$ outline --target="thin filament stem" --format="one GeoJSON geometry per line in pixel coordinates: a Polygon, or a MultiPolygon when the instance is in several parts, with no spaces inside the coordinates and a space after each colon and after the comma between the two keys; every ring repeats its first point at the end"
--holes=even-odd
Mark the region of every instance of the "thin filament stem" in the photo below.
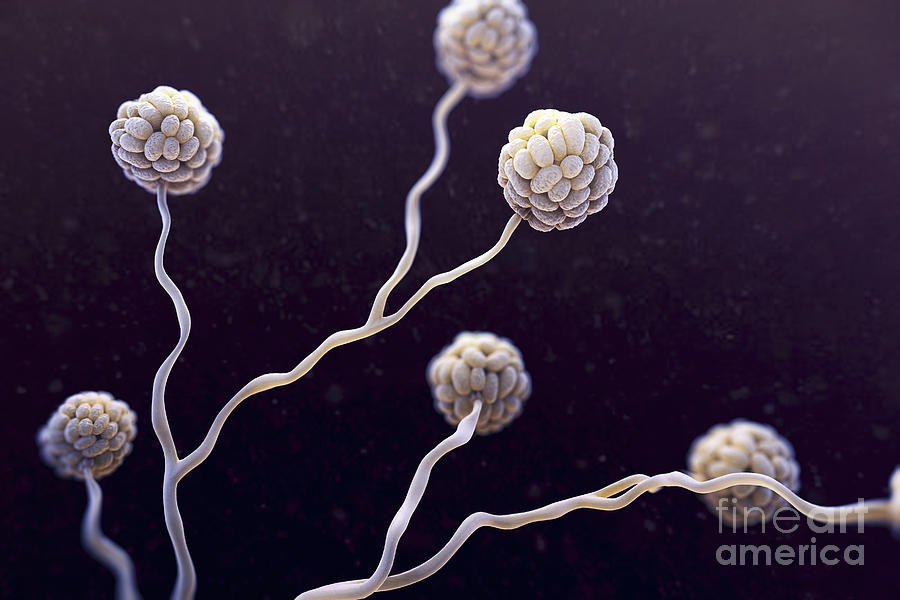
{"type": "Polygon", "coordinates": [[[101,488],[90,470],[86,468],[83,472],[85,480],[88,502],[83,519],[81,533],[82,544],[87,552],[94,558],[113,572],[116,580],[116,600],[140,600],[140,595],[136,585],[134,567],[131,559],[126,551],[104,535],[101,530],[100,521],[103,497],[101,488]]]}
{"type": "Polygon", "coordinates": [[[354,600],[367,597],[379,589],[389,575],[400,539],[405,531],[414,512],[424,495],[431,472],[439,459],[451,451],[469,442],[473,436],[482,408],[481,400],[475,402],[473,410],[460,421],[455,432],[441,442],[420,461],[412,480],[404,501],[392,520],[388,529],[381,559],[373,574],[367,580],[328,585],[308,591],[298,596],[294,600],[354,600]]]}
{"type": "Polygon", "coordinates": [[[155,252],[154,263],[155,274],[160,284],[170,297],[174,305],[180,329],[179,339],[174,348],[161,364],[154,378],[152,394],[151,415],[153,428],[161,444],[166,461],[177,460],[177,454],[167,415],[165,403],[165,394],[167,382],[174,365],[185,345],[190,332],[191,324],[190,314],[182,294],[177,286],[165,270],[164,261],[164,252],[171,226],[171,217],[167,202],[167,193],[165,184],[159,184],[157,188],[157,203],[162,222],[162,229],[155,252]]]}
{"type": "Polygon", "coordinates": [[[383,316],[389,294],[410,269],[416,254],[421,234],[421,219],[420,200],[423,193],[429,189],[444,171],[449,156],[450,146],[447,124],[447,116],[465,95],[467,91],[465,83],[456,82],[444,95],[436,105],[432,115],[432,126],[434,137],[435,150],[430,166],[409,191],[405,203],[405,220],[406,248],[394,272],[377,293],[367,323],[371,324],[383,316]]]}
{"type": "Polygon", "coordinates": [[[183,522],[177,503],[177,480],[175,476],[179,459],[167,416],[165,402],[166,385],[173,367],[187,342],[191,327],[191,317],[181,291],[165,270],[164,261],[164,252],[171,225],[171,217],[167,202],[167,191],[164,183],[157,186],[157,202],[162,222],[162,229],[155,253],[154,265],[156,277],[173,302],[178,320],[180,333],[176,345],[160,366],[154,379],[152,394],[151,415],[153,428],[162,447],[165,463],[163,485],[163,506],[166,525],[176,555],[177,577],[171,598],[180,600],[193,598],[196,587],[196,572],[187,545],[183,522]]]}
{"type": "Polygon", "coordinates": [[[889,501],[874,500],[836,507],[819,506],[804,500],[778,481],[765,475],[753,473],[735,473],[701,482],[683,473],[677,471],[650,477],[638,474],[627,477],[599,491],[555,502],[534,510],[519,513],[500,515],[483,512],[474,513],[465,519],[444,547],[430,559],[417,567],[388,578],[378,591],[385,591],[407,586],[427,578],[444,566],[474,532],[484,526],[506,530],[518,528],[531,523],[555,519],[580,508],[608,511],[623,509],[645,493],[654,492],[663,487],[676,487],[703,494],[716,492],[738,485],[750,485],[768,488],[783,498],[801,513],[813,520],[824,523],[842,523],[853,517],[861,524],[891,524],[889,501]]]}

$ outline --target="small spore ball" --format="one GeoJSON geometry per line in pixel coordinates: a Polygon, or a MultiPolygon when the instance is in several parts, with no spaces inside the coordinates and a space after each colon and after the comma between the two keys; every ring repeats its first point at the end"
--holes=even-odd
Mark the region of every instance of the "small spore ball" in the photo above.
{"type": "Polygon", "coordinates": [[[467,86],[469,94],[476,97],[494,97],[507,89],[526,72],[537,49],[535,25],[527,18],[527,10],[520,0],[454,0],[439,13],[434,39],[438,69],[446,76],[451,83],[462,82],[467,86]]]}
{"type": "Polygon", "coordinates": [[[61,477],[83,480],[85,470],[91,471],[95,479],[100,479],[116,470],[132,449],[132,443],[137,433],[137,415],[126,402],[114,398],[111,394],[101,391],[86,391],[68,397],[52,415],[38,433],[37,441],[42,459],[61,477]]]}
{"type": "Polygon", "coordinates": [[[209,181],[212,169],[221,161],[224,133],[215,117],[208,111],[194,94],[186,90],[179,91],[169,86],[159,86],[151,92],[143,94],[136,100],[126,101],[119,106],[116,119],[108,126],[112,142],[112,154],[127,178],[154,194],[160,181],[165,182],[169,194],[180,195],[196,192],[209,181]]]}
{"type": "MultiPolygon", "coordinates": [[[[731,473],[747,472],[764,474],[777,480],[792,491],[797,491],[800,486],[799,478],[800,468],[794,457],[794,450],[790,443],[770,426],[746,420],[738,419],[728,424],[716,425],[693,442],[688,457],[689,470],[695,479],[704,481],[731,473]]],[[[769,520],[777,509],[787,504],[784,499],[767,488],[756,486],[735,486],[718,492],[702,495],[705,502],[727,522],[750,525],[769,520]]]]}
{"type": "Polygon", "coordinates": [[[570,229],[605,207],[617,181],[618,172],[614,157],[614,139],[609,129],[602,126],[597,118],[585,112],[573,114],[553,109],[540,109],[529,113],[522,126],[512,129],[508,136],[508,143],[501,148],[498,167],[498,182],[510,207],[536,230],[543,231],[570,229]]]}
{"type": "Polygon", "coordinates": [[[434,400],[434,407],[453,427],[472,411],[475,400],[481,400],[483,404],[476,428],[476,434],[485,435],[499,431],[511,423],[521,412],[531,392],[531,378],[525,370],[520,351],[511,341],[488,332],[461,332],[454,338],[453,342],[432,359],[427,369],[426,375],[434,400]]]}

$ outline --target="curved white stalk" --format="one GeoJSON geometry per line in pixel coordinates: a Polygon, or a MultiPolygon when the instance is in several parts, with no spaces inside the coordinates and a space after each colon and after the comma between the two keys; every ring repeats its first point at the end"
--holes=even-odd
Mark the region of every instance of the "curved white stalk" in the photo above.
{"type": "Polygon", "coordinates": [[[127,552],[103,534],[100,527],[100,518],[103,497],[100,485],[94,478],[90,469],[85,469],[84,473],[88,502],[83,519],[81,531],[81,541],[86,551],[94,558],[113,572],[116,580],[116,600],[140,600],[140,595],[136,585],[134,567],[131,559],[127,552]]]}
{"type": "Polygon", "coordinates": [[[479,399],[474,404],[472,411],[460,421],[455,432],[440,443],[421,460],[414,475],[404,501],[392,520],[388,529],[381,559],[374,572],[368,579],[360,581],[327,585],[306,592],[297,596],[295,600],[354,600],[367,597],[379,589],[389,575],[400,539],[405,531],[414,512],[423,497],[432,469],[440,458],[471,440],[482,409],[482,403],[479,399]]]}
{"type": "Polygon", "coordinates": [[[162,222],[162,228],[155,254],[154,265],[156,277],[173,302],[179,325],[179,338],[174,348],[160,366],[154,379],[151,406],[151,417],[153,428],[162,448],[164,457],[163,498],[163,508],[166,525],[176,557],[177,575],[171,598],[178,600],[192,598],[196,590],[196,573],[187,544],[183,522],[177,503],[177,475],[179,459],[166,413],[165,394],[168,378],[189,337],[191,326],[190,313],[180,290],[165,270],[164,261],[165,248],[171,225],[171,217],[167,202],[167,191],[164,183],[157,186],[157,202],[162,222]]]}
{"type": "Polygon", "coordinates": [[[405,203],[405,222],[406,248],[394,272],[377,293],[367,323],[371,324],[383,316],[389,294],[410,269],[416,254],[421,234],[421,219],[420,200],[423,193],[428,190],[444,171],[449,155],[450,146],[447,128],[447,117],[454,107],[460,102],[467,92],[466,84],[457,81],[444,95],[435,106],[432,117],[432,122],[435,150],[430,166],[409,191],[405,203]]]}
{"type": "MultiPolygon", "coordinates": [[[[813,520],[828,523],[854,518],[868,524],[890,525],[893,519],[888,500],[873,500],[835,507],[820,506],[806,501],[778,481],[765,475],[754,473],[735,473],[701,482],[681,472],[676,471],[650,477],[640,474],[632,475],[598,491],[555,502],[531,511],[501,515],[482,512],[473,513],[462,522],[445,546],[429,560],[414,568],[388,578],[377,591],[385,591],[407,586],[431,576],[447,563],[469,537],[480,528],[515,529],[531,523],[555,519],[581,508],[608,511],[618,510],[629,505],[646,492],[653,493],[664,487],[676,487],[703,494],[717,492],[739,484],[765,487],[779,495],[800,512],[813,520]]],[[[342,582],[349,585],[358,581],[342,582]]]]}

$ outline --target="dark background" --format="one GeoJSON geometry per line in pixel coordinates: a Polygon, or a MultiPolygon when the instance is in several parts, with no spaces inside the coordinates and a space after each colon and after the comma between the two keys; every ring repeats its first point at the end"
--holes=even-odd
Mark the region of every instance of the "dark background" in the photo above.
{"type": "MultiPolygon", "coordinates": [[[[528,1],[541,45],[529,74],[496,100],[465,100],[450,116],[452,154],[445,174],[424,198],[424,236],[415,267],[388,304],[395,309],[428,277],[480,254],[495,242],[510,214],[496,181],[496,158],[509,130],[538,106],[591,112],[613,130],[621,179],[607,209],[571,231],[540,234],[523,225],[489,265],[429,294],[396,328],[332,352],[301,382],[251,398],[233,414],[211,458],[183,481],[179,493],[202,598],[289,598],[311,587],[370,574],[416,464],[450,429],[434,411],[423,375],[428,359],[462,329],[487,329],[512,339],[522,350],[535,390],[520,419],[500,434],[475,440],[442,461],[399,549],[395,569],[408,569],[438,550],[463,518],[474,511],[515,512],[599,488],[625,475],[681,469],[691,441],[716,423],[743,417],[772,424],[794,444],[802,470],[802,494],[813,503],[836,504],[887,495],[887,479],[900,458],[900,150],[900,10],[896,2],[528,1]]],[[[170,200],[175,222],[166,261],[194,314],[193,336],[169,383],[168,412],[181,454],[194,448],[225,401],[256,374],[290,369],[331,332],[363,323],[375,293],[402,254],[402,199],[432,155],[430,113],[448,84],[435,68],[431,38],[441,0],[124,3],[8,0],[0,4],[0,131],[0,340],[2,357],[2,597],[111,598],[114,580],[79,547],[84,486],[57,478],[39,460],[33,434],[66,396],[87,389],[107,389],[139,411],[141,427],[134,453],[104,485],[103,530],[132,554],[144,598],[166,598],[176,575],[161,510],[162,457],[149,423],[152,374],[178,338],[174,311],[151,271],[160,222],[153,197],[125,179],[110,156],[107,128],[119,104],[163,83],[195,91],[227,131],[223,161],[200,194],[170,200]]],[[[480,530],[439,574],[391,598],[804,597],[885,597],[895,588],[900,545],[885,529],[816,538],[819,544],[865,544],[865,566],[719,567],[714,556],[719,544],[808,544],[812,533],[719,535],[713,515],[687,491],[667,490],[613,514],[585,511],[511,532],[480,530]]]]}

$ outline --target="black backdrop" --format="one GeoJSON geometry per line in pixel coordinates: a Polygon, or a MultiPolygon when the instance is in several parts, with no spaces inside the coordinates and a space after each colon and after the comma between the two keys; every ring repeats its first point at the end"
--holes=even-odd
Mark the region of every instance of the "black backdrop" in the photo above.
{"type": "MultiPolygon", "coordinates": [[[[397,555],[402,570],[433,554],[469,512],[516,512],[600,487],[627,474],[682,469],[690,441],[716,423],[744,417],[773,424],[796,446],[804,497],[829,504],[887,495],[887,478],[900,458],[900,214],[896,174],[900,168],[900,11],[895,2],[529,1],[541,45],[528,76],[498,99],[463,102],[450,116],[452,153],[446,173],[424,199],[424,238],[415,267],[388,304],[395,308],[430,275],[453,267],[493,245],[510,213],[495,182],[497,155],[508,131],[537,106],[592,112],[613,130],[621,176],[608,208],[572,231],[541,234],[521,226],[506,249],[489,265],[429,295],[397,327],[329,354],[304,380],[246,401],[229,420],[216,451],[180,487],[181,504],[204,598],[289,598],[315,585],[367,575],[377,562],[388,522],[402,500],[416,462],[450,430],[433,410],[423,374],[428,359],[462,329],[491,329],[520,345],[535,389],[521,419],[499,435],[477,439],[441,462],[397,555]]],[[[151,258],[160,226],[153,197],[124,179],[109,155],[107,129],[119,103],[163,83],[195,91],[227,130],[223,161],[201,194],[171,200],[175,224],[166,261],[193,311],[194,333],[169,385],[169,416],[182,454],[199,442],[220,406],[249,379],[268,370],[288,370],[333,330],[359,325],[402,250],[402,204],[406,191],[427,165],[432,148],[429,113],[447,85],[434,67],[431,34],[441,0],[123,3],[8,0],[0,6],[2,135],[0,181],[2,377],[3,523],[0,595],[8,597],[112,597],[113,581],[78,545],[84,486],[57,478],[38,459],[33,433],[68,394],[103,388],[130,402],[142,419],[134,454],[106,481],[103,529],[132,554],[144,598],[167,597],[176,572],[161,512],[161,456],[149,419],[151,377],[178,337],[173,309],[153,277],[151,258]]],[[[719,535],[712,515],[689,493],[670,489],[615,513],[581,512],[513,532],[481,530],[437,576],[390,597],[431,598],[768,597],[879,597],[891,589],[900,548],[886,530],[818,537],[818,544],[865,544],[865,566],[718,566],[714,555],[719,544],[808,544],[811,533],[719,535]]]]}

